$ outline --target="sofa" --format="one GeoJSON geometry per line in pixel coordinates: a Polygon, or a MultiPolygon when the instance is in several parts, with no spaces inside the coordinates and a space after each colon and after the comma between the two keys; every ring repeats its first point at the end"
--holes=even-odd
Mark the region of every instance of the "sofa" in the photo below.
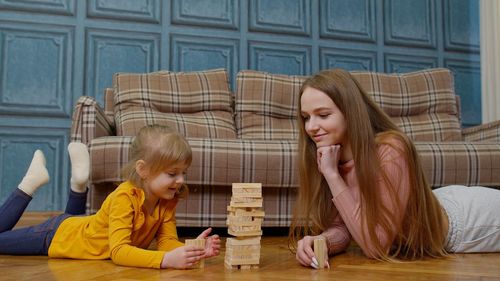
{"type": "MultiPolygon", "coordinates": [[[[128,148],[137,130],[147,124],[157,123],[169,125],[185,136],[193,149],[193,161],[186,178],[190,193],[187,199],[180,201],[176,215],[178,226],[195,227],[224,227],[231,194],[231,184],[239,182],[262,182],[265,213],[264,227],[289,227],[298,184],[296,158],[298,132],[295,118],[300,84],[308,77],[281,75],[245,69],[237,73],[235,92],[231,90],[227,71],[223,68],[203,71],[186,72],[116,73],[113,78],[113,87],[105,90],[105,100],[103,108],[90,96],[81,96],[75,106],[72,120],[71,139],[89,145],[91,160],[88,208],[89,213],[95,212],[108,194],[122,181],[119,172],[128,159],[128,148]]],[[[429,182],[435,188],[449,184],[500,186],[500,121],[469,128],[460,128],[460,102],[454,91],[453,75],[448,69],[437,68],[402,74],[390,74],[371,72],[351,72],[362,86],[403,131],[414,140],[429,182]]]]}

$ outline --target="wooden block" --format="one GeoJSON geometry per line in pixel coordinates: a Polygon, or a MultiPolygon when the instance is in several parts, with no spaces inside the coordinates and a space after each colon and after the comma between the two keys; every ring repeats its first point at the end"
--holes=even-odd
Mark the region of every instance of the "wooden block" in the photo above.
{"type": "Polygon", "coordinates": [[[225,263],[227,263],[231,265],[257,265],[260,263],[260,259],[258,258],[254,258],[256,259],[234,259],[226,260],[225,263]]]}
{"type": "Polygon", "coordinates": [[[261,228],[262,223],[260,220],[252,221],[254,220],[246,221],[236,221],[232,218],[228,218],[225,223],[229,226],[236,228],[241,227],[243,231],[244,229],[248,230],[260,230],[261,228]]]}
{"type": "Polygon", "coordinates": [[[232,197],[230,202],[230,206],[233,207],[243,208],[250,207],[259,208],[263,206],[263,199],[261,198],[236,198],[232,197]]]}
{"type": "Polygon", "coordinates": [[[239,266],[237,265],[231,265],[230,263],[224,262],[225,268],[232,270],[238,270],[239,268],[239,266]]]}
{"type": "Polygon", "coordinates": [[[243,231],[234,231],[229,228],[228,229],[228,234],[239,237],[252,236],[262,236],[262,230],[243,231]]]}
{"type": "Polygon", "coordinates": [[[232,191],[233,197],[256,197],[261,198],[262,196],[262,184],[260,183],[233,183],[232,186],[232,191]]]}
{"type": "Polygon", "coordinates": [[[251,269],[251,265],[240,265],[240,269],[245,270],[250,270],[251,269]]]}
{"type": "Polygon", "coordinates": [[[314,241],[314,252],[316,259],[318,262],[318,266],[320,269],[324,269],[325,265],[325,258],[324,258],[327,254],[327,252],[326,241],[324,237],[319,237],[321,238],[316,238],[314,241]]]}
{"type": "Polygon", "coordinates": [[[227,207],[227,211],[228,211],[230,215],[238,216],[253,217],[257,217],[262,218],[265,216],[265,212],[261,208],[257,207],[252,208],[252,207],[245,208],[243,207],[236,208],[229,205],[227,207]]]}
{"type": "MultiPolygon", "coordinates": [[[[194,246],[204,248],[205,246],[205,239],[187,239],[186,238],[185,243],[187,246],[194,246]]],[[[196,263],[196,264],[189,268],[204,268],[204,259],[201,260],[196,263]]]]}
{"type": "Polygon", "coordinates": [[[240,245],[260,245],[261,241],[261,237],[259,236],[255,236],[257,237],[238,238],[227,238],[226,241],[226,248],[227,246],[240,245]]]}
{"type": "Polygon", "coordinates": [[[225,264],[225,268],[232,270],[242,270],[255,269],[259,269],[259,265],[231,265],[227,263],[223,263],[225,264]]]}
{"type": "Polygon", "coordinates": [[[250,258],[259,258],[260,256],[261,245],[231,245],[230,246],[226,248],[226,253],[230,253],[233,258],[235,257],[239,257],[239,259],[250,258]]]}

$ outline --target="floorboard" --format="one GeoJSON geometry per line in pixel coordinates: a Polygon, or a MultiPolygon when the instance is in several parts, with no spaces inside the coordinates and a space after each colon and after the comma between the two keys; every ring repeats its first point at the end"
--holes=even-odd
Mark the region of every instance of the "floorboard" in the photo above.
{"type": "MultiPolygon", "coordinates": [[[[415,262],[397,263],[388,263],[371,260],[364,257],[360,249],[353,245],[346,252],[330,258],[331,270],[315,270],[301,266],[295,261],[295,257],[288,249],[286,236],[277,236],[265,235],[262,240],[261,263],[259,269],[243,270],[228,270],[223,265],[224,251],[217,257],[206,260],[204,269],[182,270],[162,270],[133,268],[114,265],[110,260],[98,261],[55,259],[33,256],[10,256],[0,255],[0,280],[68,280],[72,281],[87,280],[207,280],[211,281],[226,280],[244,281],[249,280],[373,280],[377,281],[398,280],[479,280],[485,281],[500,280],[500,253],[478,254],[458,254],[445,259],[429,259],[415,262]]],[[[19,226],[29,225],[42,219],[52,214],[32,214],[22,218],[19,226]]],[[[185,229],[182,235],[189,235],[185,229]]]]}

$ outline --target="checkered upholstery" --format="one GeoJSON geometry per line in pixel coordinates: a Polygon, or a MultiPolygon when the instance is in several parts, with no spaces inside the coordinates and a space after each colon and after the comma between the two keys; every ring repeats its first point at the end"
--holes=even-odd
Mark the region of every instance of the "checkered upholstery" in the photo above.
{"type": "MultiPolygon", "coordinates": [[[[236,182],[260,182],[263,186],[264,207],[267,214],[263,226],[289,226],[292,206],[296,196],[297,174],[295,157],[297,133],[294,123],[298,89],[304,78],[250,71],[241,71],[237,77],[237,89],[234,102],[235,114],[234,137],[210,136],[207,131],[201,136],[182,130],[193,149],[193,162],[186,177],[190,190],[190,196],[179,204],[177,211],[178,226],[225,226],[226,208],[231,198],[231,183],[236,182]]],[[[358,72],[353,74],[367,91],[382,107],[414,140],[423,164],[426,176],[433,187],[454,184],[500,187],[500,121],[460,130],[459,123],[459,108],[455,98],[451,73],[445,69],[431,69],[402,75],[390,75],[378,73],[358,72]]],[[[90,148],[92,166],[91,171],[90,212],[95,212],[109,192],[122,180],[118,172],[128,159],[128,149],[133,136],[117,134],[119,120],[116,107],[116,89],[106,90],[104,111],[91,97],[81,97],[74,109],[71,140],[85,142],[90,148]]],[[[203,98],[193,97],[194,103],[186,105],[190,109],[176,108],[182,103],[172,103],[168,109],[161,108],[160,112],[177,112],[187,114],[200,109],[203,98]]],[[[224,94],[209,105],[210,110],[232,112],[227,106],[230,100],[226,99],[224,94]]],[[[132,87],[137,102],[157,108],[147,99],[141,99],[139,87],[132,87]]],[[[142,82],[151,81],[152,77],[136,75],[142,82]]],[[[156,118],[144,117],[145,122],[154,122],[156,118]]],[[[173,95],[168,91],[161,91],[165,95],[173,95]]],[[[177,128],[190,125],[179,124],[177,128]]],[[[178,123],[186,119],[178,118],[178,123]]],[[[149,90],[147,96],[154,94],[149,90]]],[[[161,76],[178,79],[173,76],[161,76]]],[[[192,73],[199,77],[200,73],[192,73]]]]}
{"type": "Polygon", "coordinates": [[[159,72],[140,74],[120,73],[114,74],[114,109],[117,134],[124,136],[134,136],[142,126],[150,124],[161,124],[168,125],[187,137],[203,137],[224,139],[231,138],[236,138],[234,126],[232,101],[233,95],[229,88],[227,72],[223,68],[200,72],[159,72]]]}
{"type": "Polygon", "coordinates": [[[268,73],[250,70],[239,71],[236,78],[237,88],[235,95],[235,118],[237,134],[239,138],[246,139],[298,139],[298,131],[296,121],[298,102],[298,93],[302,83],[307,77],[301,76],[291,76],[268,73]]]}
{"type": "Polygon", "coordinates": [[[416,141],[458,141],[462,139],[458,110],[454,90],[453,77],[449,69],[438,68],[404,74],[389,74],[369,72],[353,72],[352,74],[360,83],[362,87],[407,135],[416,141]]]}

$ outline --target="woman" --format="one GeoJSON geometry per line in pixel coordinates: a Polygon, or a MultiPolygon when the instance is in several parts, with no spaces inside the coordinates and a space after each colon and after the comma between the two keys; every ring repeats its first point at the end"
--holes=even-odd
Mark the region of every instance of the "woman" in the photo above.
{"type": "Polygon", "coordinates": [[[318,268],[312,247],[314,239],[320,234],[326,238],[329,255],[346,250],[352,237],[368,257],[384,260],[405,259],[418,259],[426,256],[443,257],[449,252],[500,251],[500,221],[493,215],[482,215],[476,210],[483,204],[464,200],[473,197],[488,204],[491,214],[500,213],[500,191],[481,187],[451,186],[432,191],[425,177],[415,147],[411,141],[371,99],[349,73],[340,69],[322,71],[305,81],[301,89],[298,116],[300,135],[298,148],[300,185],[290,232],[290,245],[296,249],[296,257],[300,264],[318,268]],[[480,225],[475,224],[479,218],[483,219],[480,225]],[[468,215],[472,212],[476,213],[475,218],[468,215]],[[470,248],[471,241],[477,245],[470,248]]]}

